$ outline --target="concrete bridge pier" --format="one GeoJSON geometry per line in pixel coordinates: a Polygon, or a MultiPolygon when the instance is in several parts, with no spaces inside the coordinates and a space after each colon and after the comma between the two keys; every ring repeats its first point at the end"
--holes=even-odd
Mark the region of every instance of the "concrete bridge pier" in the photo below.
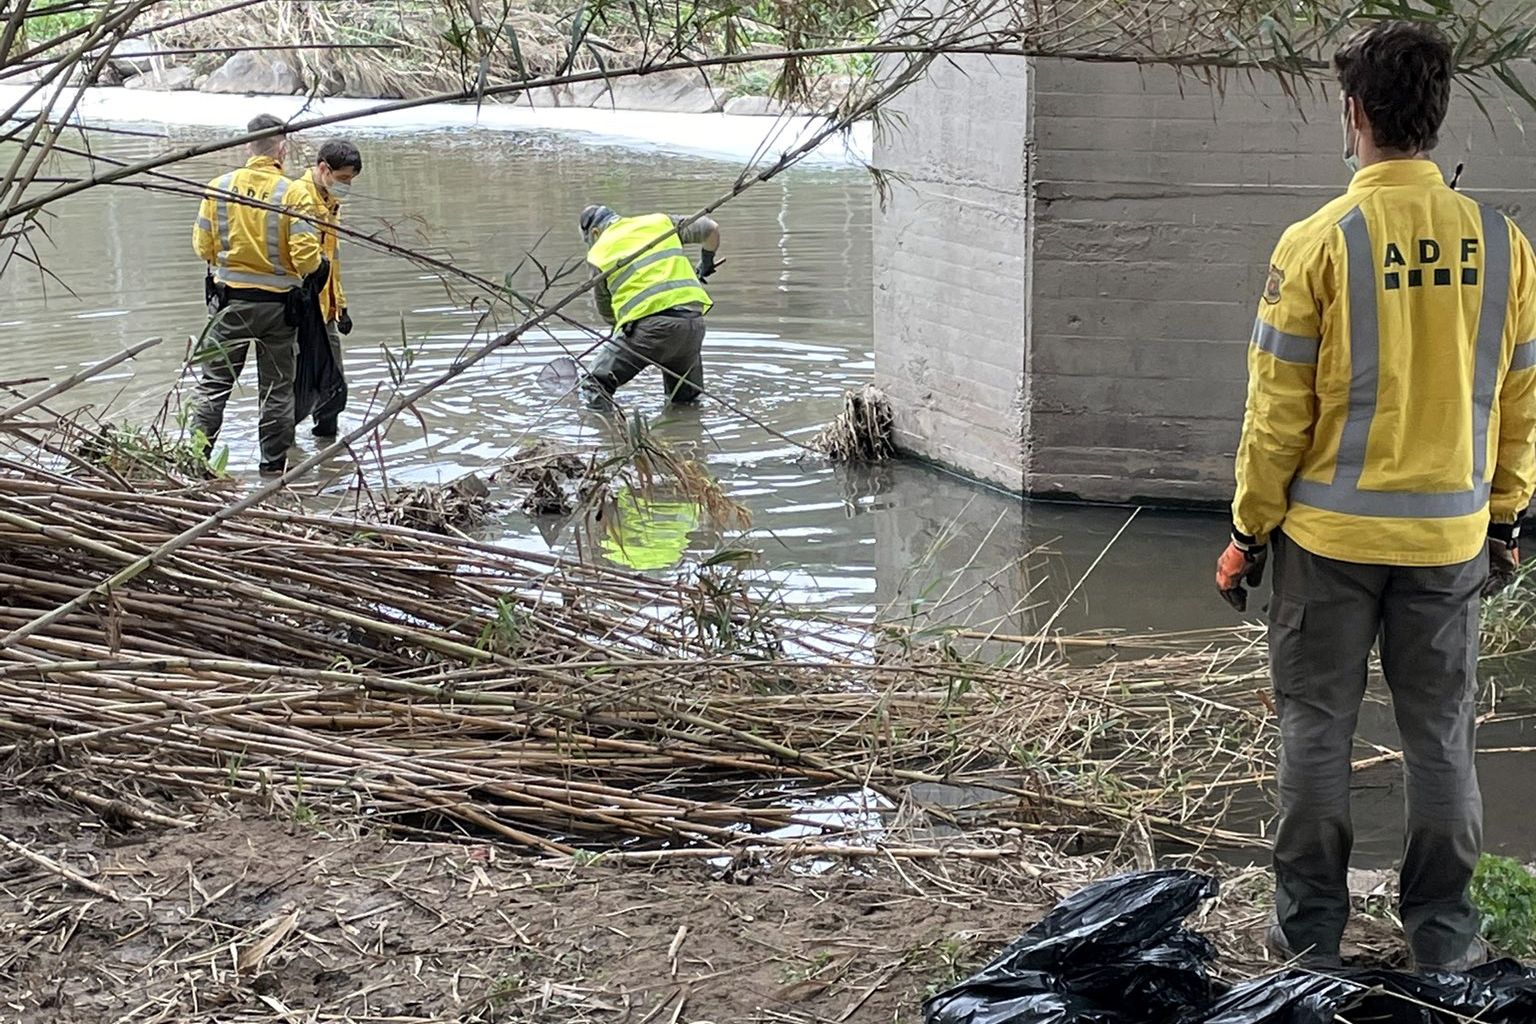
{"type": "MultiPolygon", "coordinates": [[[[1299,109],[1268,79],[1232,78],[1223,96],[1191,76],[1163,69],[1016,58],[959,58],[957,68],[942,64],[898,100],[901,129],[877,136],[873,163],[895,179],[874,216],[874,324],[877,382],[894,401],[901,444],[913,453],[1020,493],[1116,502],[1219,504],[1231,498],[1231,460],[1243,415],[1246,346],[1272,248],[1285,226],[1308,215],[1347,187],[1335,89],[1321,86],[1299,109]]],[[[1488,103],[1492,126],[1464,90],[1458,90],[1437,157],[1447,174],[1464,160],[1463,189],[1513,215],[1530,234],[1536,227],[1536,137],[1526,139],[1498,96],[1488,103]]],[[[1521,100],[1510,98],[1510,111],[1526,116],[1521,100]]]]}

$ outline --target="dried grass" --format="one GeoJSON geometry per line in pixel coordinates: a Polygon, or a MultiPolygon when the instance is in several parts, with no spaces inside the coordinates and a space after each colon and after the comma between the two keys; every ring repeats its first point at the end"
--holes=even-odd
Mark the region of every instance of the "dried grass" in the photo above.
{"type": "Polygon", "coordinates": [[[498,509],[498,503],[492,499],[486,483],[473,473],[447,484],[396,487],[380,504],[365,507],[359,517],[362,522],[375,522],[436,534],[457,534],[478,528],[498,509]]]}
{"type": "Polygon", "coordinates": [[[843,411],[813,439],[811,447],[835,462],[879,463],[894,458],[898,454],[894,437],[894,415],[888,399],[880,389],[870,383],[845,394],[843,411]]]}

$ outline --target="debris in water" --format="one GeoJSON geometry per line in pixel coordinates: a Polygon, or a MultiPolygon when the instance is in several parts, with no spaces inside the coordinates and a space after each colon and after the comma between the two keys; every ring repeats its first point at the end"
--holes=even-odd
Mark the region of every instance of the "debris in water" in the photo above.
{"type": "Polygon", "coordinates": [[[571,514],[577,506],[583,490],[582,483],[587,478],[588,462],[571,450],[558,448],[541,440],[524,447],[503,470],[510,484],[528,488],[520,504],[522,511],[531,516],[563,516],[571,514]]]}
{"type": "Polygon", "coordinates": [[[388,525],[399,526],[440,534],[447,534],[477,527],[496,509],[498,503],[492,500],[487,484],[475,474],[471,473],[445,485],[427,485],[397,488],[386,503],[364,512],[364,517],[388,525]]]}
{"type": "Polygon", "coordinates": [[[881,462],[895,457],[897,452],[894,440],[893,415],[889,401],[882,391],[873,385],[867,383],[862,389],[846,392],[844,410],[835,420],[821,431],[811,443],[812,448],[836,462],[881,462]]]}

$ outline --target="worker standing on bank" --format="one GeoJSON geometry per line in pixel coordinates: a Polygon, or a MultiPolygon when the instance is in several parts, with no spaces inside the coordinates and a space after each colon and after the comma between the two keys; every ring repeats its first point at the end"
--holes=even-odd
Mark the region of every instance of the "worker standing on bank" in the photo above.
{"type": "MultiPolygon", "coordinates": [[[[282,172],[287,140],[278,134],[250,144],[247,164],[210,182],[193,231],[194,250],[211,268],[210,320],[197,359],[203,364],[194,421],[211,447],[219,434],[228,397],[253,344],[256,350],[259,403],[260,470],[264,474],[282,474],[294,436],[294,385],[297,351],[296,328],[302,278],[321,269],[323,257],[316,227],[293,213],[294,185],[282,172]]],[[[284,122],[272,115],[259,115],[247,125],[249,133],[282,127],[284,122]]]]}
{"type": "Polygon", "coordinates": [[[334,440],[338,432],[338,417],[346,406],[347,396],[341,338],[351,333],[353,326],[342,285],[338,230],[341,204],[362,169],[362,158],[356,145],[347,140],[329,140],[321,146],[316,162],[295,185],[296,203],[309,209],[318,226],[323,254],[329,265],[329,272],[319,294],[321,314],[336,374],[337,389],[318,400],[313,411],[313,436],[323,441],[334,440]]]}
{"type": "Polygon", "coordinates": [[[1482,843],[1482,807],[1475,765],[1479,599],[1509,585],[1518,563],[1517,523],[1536,481],[1536,264],[1529,241],[1504,215],[1450,189],[1428,154],[1435,147],[1452,88],[1453,54],[1431,27],[1407,23],[1377,23],[1354,36],[1333,57],[1342,88],[1344,153],[1354,174],[1347,193],[1286,231],[1275,250],[1248,355],[1249,394],[1237,460],[1232,542],[1218,560],[1217,586],[1240,611],[1269,559],[1274,569],[1268,650],[1282,741],[1279,771],[1280,814],[1274,842],[1276,917],[1267,938],[1272,952],[1318,969],[1336,966],[1349,907],[1351,750],[1373,645],[1377,642],[1404,747],[1408,835],[1401,868],[1400,915],[1419,970],[1464,970],[1487,957],[1468,888],[1482,843]]]}
{"type": "Polygon", "coordinates": [[[602,318],[615,328],[615,336],[603,345],[583,386],[591,402],[602,405],[649,364],[661,367],[667,400],[682,403],[696,402],[703,390],[702,344],[705,336],[703,317],[713,303],[701,284],[715,272],[720,235],[717,223],[705,216],[682,228],[685,218],[658,213],[624,218],[606,206],[592,205],[581,212],[580,225],[588,250],[588,261],[600,275],[594,294],[602,318]],[[703,257],[696,268],[687,260],[684,245],[701,244],[703,257]]]}

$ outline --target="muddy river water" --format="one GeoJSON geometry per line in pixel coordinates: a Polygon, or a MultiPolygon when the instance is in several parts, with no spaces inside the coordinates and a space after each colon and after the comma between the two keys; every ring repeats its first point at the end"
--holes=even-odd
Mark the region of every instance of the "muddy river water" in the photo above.
{"type": "MultiPolygon", "coordinates": [[[[834,155],[753,188],[719,211],[726,264],[709,286],[715,298],[706,345],[707,386],[733,407],[708,399],[698,411],[666,412],[655,376],[643,376],[625,392],[632,408],[669,442],[693,447],[733,498],[751,509],[754,529],[729,541],[760,551],[759,563],[792,603],[842,613],[900,616],[947,599],[946,616],[1014,635],[1052,629],[1182,630],[1235,622],[1210,589],[1211,565],[1224,533],[1220,516],[1026,503],[913,463],[850,472],[824,465],[803,447],[840,409],[844,390],[870,380],[873,369],[871,249],[872,189],[864,172],[834,155]]],[[[520,265],[519,284],[531,285],[529,252],[550,267],[581,256],[576,216],[589,201],[626,211],[691,213],[731,187],[743,160],[583,135],[555,128],[418,127],[358,132],[366,167],[345,210],[349,226],[421,250],[497,282],[520,265]]],[[[53,207],[41,253],[55,281],[12,268],[0,281],[0,348],[5,379],[64,375],[145,338],[162,335],[164,343],[90,388],[89,396],[119,419],[149,419],[175,382],[188,336],[203,326],[202,267],[189,248],[196,199],[128,188],[98,188],[53,207]]],[[[564,347],[587,347],[580,330],[561,329],[496,354],[423,401],[416,419],[399,421],[384,441],[390,483],[436,481],[495,470],[529,439],[592,443],[604,422],[541,388],[537,372],[564,347]]],[[[352,245],[345,253],[345,285],[356,328],[346,345],[352,420],[391,385],[389,352],[412,350],[411,381],[426,380],[485,337],[469,293],[395,256],[352,245]]],[[[1490,846],[1508,853],[1536,855],[1536,830],[1522,796],[1536,778],[1529,754],[1498,754],[1484,759],[1490,846]]],[[[1395,858],[1401,794],[1393,771],[1370,776],[1361,786],[1361,855],[1376,864],[1395,858]]],[[[251,475],[256,463],[253,371],[230,405],[225,433],[234,472],[251,475]]],[[[491,534],[508,543],[572,552],[572,533],[512,512],[496,520],[491,534]]],[[[164,138],[95,137],[96,152],[131,161],[164,149],[164,138]]],[[[181,164],[175,173],[202,182],[228,168],[213,156],[181,164]]],[[[726,540],[703,526],[688,538],[688,555],[705,558],[726,540]]],[[[130,127],[166,132],[177,142],[207,138],[206,129],[141,122],[130,127]]],[[[1378,707],[1366,712],[1375,737],[1391,743],[1390,713],[1378,707]]],[[[1514,726],[1484,740],[1499,747],[1529,745],[1532,737],[1514,726]]],[[[599,322],[585,297],[571,311],[587,324],[599,322]]]]}

